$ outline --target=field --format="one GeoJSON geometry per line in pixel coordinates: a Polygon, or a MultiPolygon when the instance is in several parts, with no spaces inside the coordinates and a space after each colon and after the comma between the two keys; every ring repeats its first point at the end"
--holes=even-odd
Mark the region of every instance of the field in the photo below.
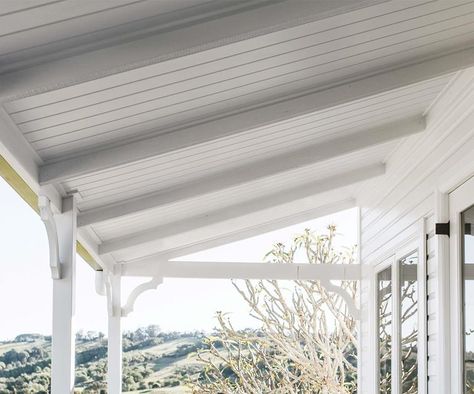
{"type": "MultiPolygon", "coordinates": [[[[197,359],[197,351],[203,347],[204,334],[200,333],[162,333],[155,327],[148,327],[124,334],[124,392],[133,393],[191,393],[187,384],[190,378],[198,378],[203,365],[197,359]]],[[[31,334],[22,334],[13,341],[0,343],[0,394],[9,392],[28,393],[48,393],[51,342],[49,337],[31,334]]],[[[78,393],[105,393],[105,379],[107,347],[106,340],[101,333],[78,334],[76,341],[76,387],[78,393]]]]}

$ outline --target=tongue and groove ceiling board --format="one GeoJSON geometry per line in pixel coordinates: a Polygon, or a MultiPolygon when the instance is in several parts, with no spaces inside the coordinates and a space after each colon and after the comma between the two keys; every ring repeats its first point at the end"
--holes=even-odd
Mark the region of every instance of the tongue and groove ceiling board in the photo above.
{"type": "Polygon", "coordinates": [[[403,137],[422,130],[423,116],[458,70],[474,65],[474,1],[373,1],[171,0],[56,1],[48,0],[3,1],[0,10],[0,93],[3,127],[29,149],[36,171],[31,171],[34,181],[62,195],[75,191],[78,197],[80,233],[94,240],[98,255],[121,261],[140,259],[149,255],[178,256],[181,251],[196,250],[320,214],[353,204],[358,185],[366,178],[383,174],[383,165],[403,137]]]}
{"type": "Polygon", "coordinates": [[[405,8],[408,3],[400,2],[398,6],[378,5],[377,17],[368,18],[367,11],[357,9],[352,17],[342,15],[223,46],[195,54],[154,64],[150,66],[10,102],[4,106],[23,134],[44,160],[56,159],[113,143],[139,138],[218,116],[294,94],[313,86],[322,86],[373,70],[385,68],[394,63],[403,63],[415,55],[421,57],[451,49],[452,43],[471,39],[474,28],[474,7],[472,3],[465,4],[449,1],[434,7],[429,2],[418,7],[405,8]]]}

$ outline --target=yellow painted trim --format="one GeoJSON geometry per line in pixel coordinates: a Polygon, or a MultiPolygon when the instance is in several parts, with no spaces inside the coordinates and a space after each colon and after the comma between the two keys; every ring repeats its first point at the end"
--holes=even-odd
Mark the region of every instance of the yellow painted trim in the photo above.
{"type": "Polygon", "coordinates": [[[102,271],[102,267],[97,263],[85,247],[78,241],[76,246],[77,252],[82,258],[85,262],[89,264],[94,270],[98,271],[102,271]]]}
{"type": "Polygon", "coordinates": [[[0,174],[6,181],[17,193],[32,209],[39,214],[38,201],[38,196],[20,176],[6,160],[0,154],[0,174]]]}
{"type": "MultiPolygon", "coordinates": [[[[39,214],[38,201],[38,196],[23,179],[6,160],[1,154],[0,157],[0,175],[34,211],[39,214]]],[[[76,246],[77,252],[94,270],[102,270],[101,266],[98,264],[84,246],[78,241],[76,246]]]]}

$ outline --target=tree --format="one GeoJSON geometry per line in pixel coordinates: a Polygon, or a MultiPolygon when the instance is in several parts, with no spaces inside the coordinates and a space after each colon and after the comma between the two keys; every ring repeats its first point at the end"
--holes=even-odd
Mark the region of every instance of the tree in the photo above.
{"type": "MultiPolygon", "coordinates": [[[[230,320],[222,312],[217,315],[219,326],[215,336],[207,338],[208,349],[198,354],[205,367],[203,372],[191,384],[194,393],[302,393],[317,393],[346,394],[356,392],[356,361],[357,347],[356,324],[342,296],[329,291],[317,280],[304,281],[298,280],[286,285],[274,280],[263,280],[255,282],[247,280],[243,282],[234,282],[234,286],[251,310],[251,315],[260,322],[261,329],[239,331],[234,329],[230,320]]],[[[329,226],[327,234],[316,235],[307,230],[288,247],[278,243],[266,257],[270,259],[269,264],[293,264],[301,256],[310,264],[354,264],[354,248],[335,248],[336,227],[329,226]]],[[[356,281],[340,281],[339,285],[351,300],[356,300],[358,285],[356,281]]]]}

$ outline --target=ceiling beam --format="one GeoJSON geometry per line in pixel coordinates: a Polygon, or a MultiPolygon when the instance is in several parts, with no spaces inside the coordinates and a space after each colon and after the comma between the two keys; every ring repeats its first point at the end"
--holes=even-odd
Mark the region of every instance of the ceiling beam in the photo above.
{"type": "Polygon", "coordinates": [[[335,138],[325,142],[309,146],[299,150],[286,153],[263,160],[243,165],[234,169],[228,170],[215,175],[199,179],[170,190],[132,199],[119,203],[87,210],[78,215],[78,225],[83,226],[127,215],[168,204],[186,200],[202,195],[218,191],[282,173],[354,152],[373,146],[391,141],[412,134],[423,131],[425,127],[425,121],[423,116],[415,116],[359,132],[335,138]]]}
{"type": "Polygon", "coordinates": [[[114,147],[87,153],[41,166],[39,178],[41,184],[49,184],[126,164],[161,155],[252,129],[332,107],[440,76],[474,64],[474,48],[469,48],[460,51],[417,62],[418,63],[403,66],[395,65],[390,69],[374,71],[374,75],[339,81],[337,85],[323,88],[320,87],[293,97],[287,97],[275,102],[267,103],[226,116],[173,130],[166,133],[114,147]]]}
{"type": "Polygon", "coordinates": [[[153,263],[126,263],[121,265],[121,275],[126,276],[160,276],[164,278],[185,278],[208,279],[233,279],[290,280],[361,280],[361,266],[357,264],[310,264],[304,263],[282,264],[263,262],[209,262],[187,261],[157,261],[153,263]]]}
{"type": "Polygon", "coordinates": [[[312,209],[302,209],[298,211],[285,214],[276,214],[274,209],[270,209],[265,212],[266,220],[260,214],[258,220],[255,220],[255,215],[245,216],[241,221],[246,221],[246,226],[242,227],[241,223],[232,223],[218,229],[211,227],[211,230],[199,229],[193,233],[186,233],[177,241],[169,243],[168,248],[159,252],[146,254],[146,250],[143,256],[131,258],[115,258],[115,261],[139,263],[155,263],[158,261],[166,261],[178,258],[234,242],[249,238],[321,217],[355,207],[357,202],[352,198],[338,200],[336,194],[322,198],[316,196],[312,209]],[[332,202],[324,204],[323,200],[332,202]]]}
{"type": "Polygon", "coordinates": [[[161,68],[166,61],[206,51],[321,19],[327,17],[383,2],[383,0],[368,0],[364,1],[344,0],[318,1],[250,0],[230,1],[207,1],[197,6],[189,7],[169,13],[154,15],[160,8],[160,1],[155,1],[155,10],[151,10],[147,18],[105,29],[105,34],[99,32],[90,32],[82,36],[52,43],[11,55],[6,60],[6,64],[0,64],[0,73],[7,71],[0,79],[0,97],[20,97],[32,91],[46,91],[79,83],[93,81],[115,74],[157,65],[161,68]]]}
{"type": "Polygon", "coordinates": [[[243,203],[233,205],[224,209],[173,223],[170,223],[140,232],[109,240],[99,245],[99,254],[106,254],[136,247],[146,247],[146,244],[154,243],[163,244],[163,239],[182,233],[195,231],[200,228],[218,224],[245,215],[249,215],[259,211],[294,201],[296,204],[298,200],[314,195],[363,181],[384,174],[385,170],[384,164],[379,163],[362,167],[310,183],[269,195],[243,203]]]}
{"type": "MultiPolygon", "coordinates": [[[[152,36],[155,42],[154,46],[162,56],[165,49],[177,51],[182,43],[176,39],[178,30],[197,30],[195,25],[206,24],[210,27],[216,27],[215,21],[221,17],[235,19],[239,14],[251,11],[258,12],[258,9],[269,5],[273,0],[229,0],[224,3],[218,0],[212,0],[182,8],[176,0],[172,6],[163,2],[162,7],[156,2],[151,1],[141,5],[135,4],[136,8],[128,11],[131,18],[127,23],[117,24],[114,20],[118,15],[110,15],[110,10],[104,12],[109,15],[104,26],[96,31],[97,21],[91,23],[87,33],[82,34],[47,43],[34,47],[25,48],[3,55],[0,67],[0,74],[19,70],[35,66],[41,68],[41,63],[50,63],[49,67],[55,67],[58,60],[69,57],[74,57],[79,54],[84,58],[82,65],[85,69],[80,72],[101,73],[102,66],[108,66],[112,69],[117,66],[117,62],[112,60],[111,54],[123,51],[129,47],[129,54],[123,53],[122,62],[130,62],[135,55],[135,61],[139,60],[153,49],[152,36]],[[165,42],[170,38],[175,38],[174,42],[165,42]],[[167,12],[155,14],[164,8],[167,12]],[[92,56],[96,57],[96,63],[93,62],[92,56]],[[165,36],[161,39],[156,39],[160,35],[165,36]]],[[[58,74],[59,79],[63,75],[70,79],[72,71],[72,70],[58,74]]],[[[216,37],[220,36],[223,32],[216,32],[216,37]]],[[[196,41],[205,37],[195,38],[196,41]]]]}

